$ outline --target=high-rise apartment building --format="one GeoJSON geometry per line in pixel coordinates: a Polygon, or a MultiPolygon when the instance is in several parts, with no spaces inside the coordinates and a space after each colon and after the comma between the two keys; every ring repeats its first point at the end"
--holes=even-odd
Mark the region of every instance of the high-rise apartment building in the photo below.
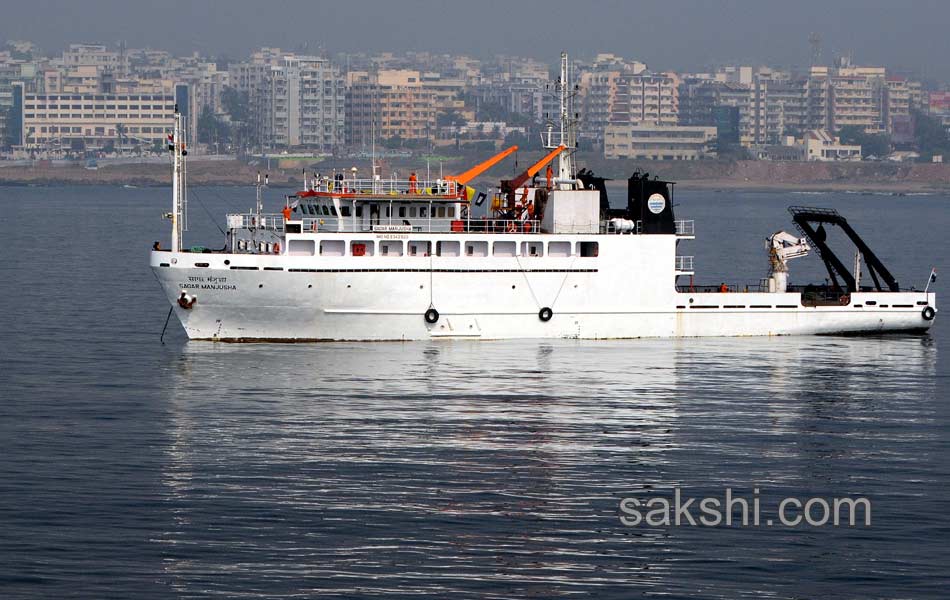
{"type": "Polygon", "coordinates": [[[405,140],[430,140],[434,138],[436,122],[435,92],[424,86],[419,72],[410,70],[383,70],[372,73],[366,72],[351,72],[346,105],[346,139],[349,144],[369,147],[376,140],[399,138],[405,140]]]}
{"type": "Polygon", "coordinates": [[[345,80],[339,69],[326,58],[282,53],[277,49],[265,48],[253,54],[251,62],[232,64],[229,68],[229,83],[236,89],[247,93],[257,135],[264,149],[291,148],[306,148],[329,152],[344,143],[345,93],[345,80]]]}

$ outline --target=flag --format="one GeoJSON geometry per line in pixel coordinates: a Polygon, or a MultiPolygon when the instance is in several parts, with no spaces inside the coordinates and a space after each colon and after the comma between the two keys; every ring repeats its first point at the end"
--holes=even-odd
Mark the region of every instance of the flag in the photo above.
{"type": "Polygon", "coordinates": [[[933,268],[930,277],[930,281],[931,283],[936,282],[937,278],[937,273],[935,268],[933,268]]]}

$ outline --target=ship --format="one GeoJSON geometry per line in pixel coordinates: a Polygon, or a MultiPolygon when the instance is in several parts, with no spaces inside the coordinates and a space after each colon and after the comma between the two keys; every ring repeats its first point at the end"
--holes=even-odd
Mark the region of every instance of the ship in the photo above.
{"type": "Polygon", "coordinates": [[[554,87],[560,111],[541,134],[545,155],[518,175],[481,194],[469,184],[518,149],[513,146],[462,173],[437,177],[383,177],[374,169],[371,177],[361,179],[356,171],[304,178],[303,190],[286,197],[280,213],[265,213],[262,196],[269,180],[258,176],[256,209],[228,215],[225,248],[184,247],[182,236],[187,228],[186,150],[182,115],[177,114],[168,145],[172,158],[171,247],[154,242],[149,263],[189,339],[228,342],[279,342],[545,338],[604,339],[927,332],[937,313],[935,292],[902,289],[892,274],[842,215],[830,208],[790,207],[796,235],[782,230],[767,237],[768,275],[753,286],[696,285],[693,257],[679,254],[680,242],[695,239],[695,222],[674,217],[674,183],[638,171],[628,179],[626,207],[611,208],[604,179],[575,166],[576,124],[568,58],[562,53],[560,75],[554,87]],[[789,283],[789,262],[815,252],[829,273],[825,282],[802,286],[789,283]],[[828,238],[832,229],[852,242],[855,250],[850,268],[828,238]]]}

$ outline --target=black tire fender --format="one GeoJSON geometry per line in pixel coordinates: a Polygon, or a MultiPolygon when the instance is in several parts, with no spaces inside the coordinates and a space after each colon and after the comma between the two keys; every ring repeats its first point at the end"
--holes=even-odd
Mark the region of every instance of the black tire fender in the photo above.
{"type": "Polygon", "coordinates": [[[433,324],[437,323],[440,317],[439,313],[435,308],[430,308],[425,312],[424,316],[426,323],[433,324]]]}
{"type": "Polygon", "coordinates": [[[927,306],[922,309],[921,314],[923,319],[927,321],[932,321],[935,317],[936,312],[934,308],[930,306],[927,306]]]}
{"type": "Polygon", "coordinates": [[[553,313],[552,309],[548,307],[545,307],[539,310],[538,317],[542,322],[548,322],[553,317],[553,313]]]}

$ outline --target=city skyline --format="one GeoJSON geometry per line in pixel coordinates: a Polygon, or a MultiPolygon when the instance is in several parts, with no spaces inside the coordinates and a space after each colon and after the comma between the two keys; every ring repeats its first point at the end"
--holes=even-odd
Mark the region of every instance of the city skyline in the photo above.
{"type": "Polygon", "coordinates": [[[70,43],[98,42],[168,50],[176,54],[241,57],[258,47],[280,45],[293,50],[333,54],[339,52],[422,51],[471,55],[481,59],[497,54],[522,55],[553,63],[561,49],[582,58],[606,51],[643,60],[656,70],[701,70],[715,64],[737,63],[806,68],[813,58],[808,36],[814,32],[822,38],[822,62],[828,64],[835,56],[854,55],[861,63],[883,65],[893,71],[910,72],[924,79],[950,80],[950,66],[938,60],[950,51],[950,41],[943,35],[942,23],[950,21],[950,5],[929,0],[913,3],[913,10],[888,2],[843,0],[831,3],[809,0],[793,3],[700,2],[693,0],[629,3],[608,1],[579,5],[565,1],[507,3],[491,0],[474,5],[458,3],[448,7],[430,0],[384,3],[361,0],[345,3],[286,1],[263,8],[245,0],[193,3],[172,0],[159,6],[103,0],[79,3],[42,0],[5,8],[0,38],[32,40],[49,53],[58,53],[70,43]],[[570,18],[583,11],[583,18],[570,18]]]}

